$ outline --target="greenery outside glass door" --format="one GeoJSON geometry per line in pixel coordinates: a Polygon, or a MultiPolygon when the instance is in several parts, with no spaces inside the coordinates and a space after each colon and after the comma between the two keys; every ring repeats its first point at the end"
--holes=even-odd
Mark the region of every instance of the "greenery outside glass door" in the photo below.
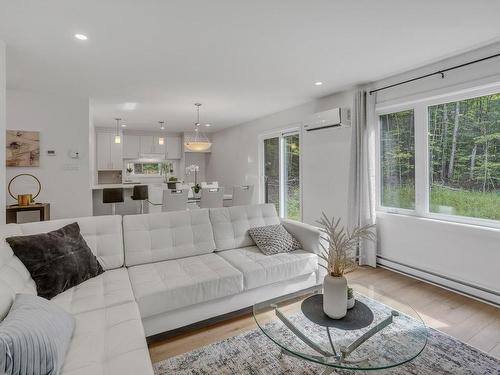
{"type": "Polygon", "coordinates": [[[263,140],[263,186],[264,202],[274,204],[280,217],[301,220],[300,160],[300,139],[298,131],[291,133],[285,133],[271,136],[263,140]]]}

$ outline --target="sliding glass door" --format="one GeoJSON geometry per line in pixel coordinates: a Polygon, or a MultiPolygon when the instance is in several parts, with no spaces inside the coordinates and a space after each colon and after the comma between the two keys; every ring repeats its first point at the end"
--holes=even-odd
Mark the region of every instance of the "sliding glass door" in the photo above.
{"type": "Polygon", "coordinates": [[[263,140],[263,174],[262,178],[263,192],[263,200],[267,203],[273,203],[281,217],[297,220],[301,220],[300,157],[300,137],[298,132],[272,134],[263,140]]]}

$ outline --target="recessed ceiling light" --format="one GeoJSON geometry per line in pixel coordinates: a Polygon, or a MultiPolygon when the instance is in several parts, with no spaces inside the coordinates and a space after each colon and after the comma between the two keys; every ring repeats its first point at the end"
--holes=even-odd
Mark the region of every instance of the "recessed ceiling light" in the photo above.
{"type": "Polygon", "coordinates": [[[317,86],[320,86],[324,83],[320,81],[316,81],[314,84],[317,86]]]}
{"type": "Polygon", "coordinates": [[[206,123],[205,125],[206,127],[210,127],[212,125],[210,123],[206,123]]]}
{"type": "Polygon", "coordinates": [[[131,111],[137,108],[137,103],[135,102],[126,102],[121,105],[122,109],[127,111],[131,111]]]}
{"type": "Polygon", "coordinates": [[[74,35],[75,38],[81,40],[86,40],[89,38],[86,35],[77,33],[77,34],[74,35]]]}

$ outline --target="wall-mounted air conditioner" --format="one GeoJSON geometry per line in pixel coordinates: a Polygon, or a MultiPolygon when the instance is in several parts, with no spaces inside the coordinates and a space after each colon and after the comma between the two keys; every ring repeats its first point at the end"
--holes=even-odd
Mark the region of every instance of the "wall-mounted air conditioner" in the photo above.
{"type": "Polygon", "coordinates": [[[336,108],[325,111],[316,113],[311,116],[305,121],[303,122],[303,126],[306,131],[312,131],[329,128],[337,127],[350,126],[351,122],[351,117],[350,108],[336,108]]]}

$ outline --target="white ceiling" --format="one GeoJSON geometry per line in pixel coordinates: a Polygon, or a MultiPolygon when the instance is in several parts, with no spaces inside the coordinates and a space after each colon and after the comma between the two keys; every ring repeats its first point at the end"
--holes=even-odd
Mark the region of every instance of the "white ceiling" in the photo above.
{"type": "Polygon", "coordinates": [[[94,104],[95,124],[101,126],[112,126],[114,116],[123,117],[130,128],[155,129],[158,120],[167,120],[168,128],[176,131],[191,129],[194,118],[194,102],[202,101],[202,120],[213,124],[212,130],[217,130],[291,107],[356,84],[375,80],[498,40],[500,36],[500,0],[419,0],[338,1],[330,0],[140,0],[0,0],[0,38],[7,43],[7,75],[9,88],[51,91],[91,97],[94,104]],[[136,110],[126,111],[120,107],[126,102],[137,102],[136,110]],[[88,41],[78,41],[72,36],[76,33],[87,34],[88,41]],[[317,80],[325,82],[321,87],[313,85],[317,80]]]}

